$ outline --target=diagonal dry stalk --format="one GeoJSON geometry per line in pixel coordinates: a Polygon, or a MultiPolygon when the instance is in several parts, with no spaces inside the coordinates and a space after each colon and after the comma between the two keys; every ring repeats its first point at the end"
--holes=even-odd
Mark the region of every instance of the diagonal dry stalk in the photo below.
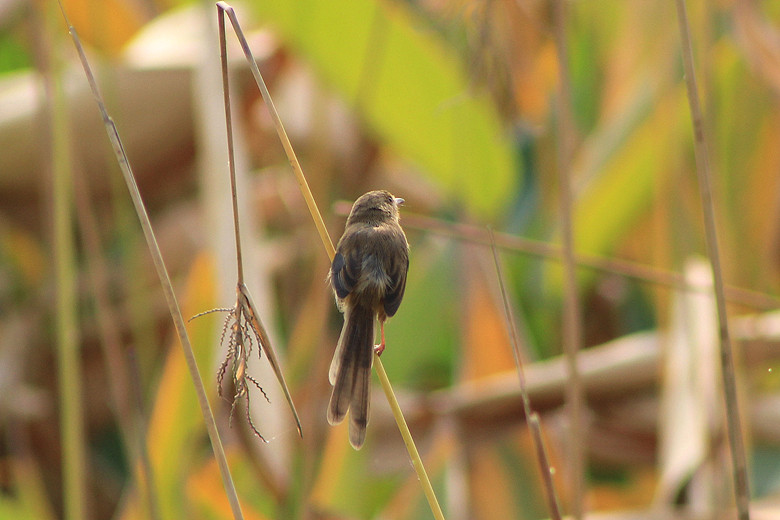
{"type": "MultiPolygon", "coordinates": [[[[304,175],[302,169],[260,72],[233,8],[225,2],[217,2],[218,20],[220,28],[221,48],[225,49],[224,37],[225,13],[229,17],[256,82],[271,116],[280,139],[284,148],[323,244],[331,261],[335,255],[335,249],[304,175]]],[[[380,358],[375,353],[373,363],[412,462],[414,468],[435,518],[444,520],[444,516],[434,492],[421,458],[414,442],[380,358]]]]}
{"type": "Polygon", "coordinates": [[[202,412],[217,464],[219,468],[233,515],[236,520],[244,519],[214,418],[186,329],[184,320],[152,227],[116,126],[107,111],[82,45],[74,28],[70,23],[64,8],[60,2],[62,14],[74,43],[91,90],[99,109],[107,133],[140,222],[169,310],[181,344],[186,362],[196,391],[196,395],[202,412]]]}
{"type": "Polygon", "coordinates": [[[681,50],[685,72],[686,86],[694,132],[694,150],[698,183],[704,216],[705,236],[709,259],[712,269],[719,325],[720,354],[726,408],[727,426],[732,462],[732,472],[737,510],[740,520],[749,520],[749,487],[745,451],[740,421],[733,354],[729,329],[724,286],[715,219],[707,142],[700,105],[691,45],[688,19],[684,0],[676,0],[677,13],[681,39],[681,50]]]}
{"type": "Polygon", "coordinates": [[[518,339],[517,329],[513,318],[500,263],[493,230],[489,229],[491,247],[505,312],[506,319],[512,342],[512,351],[519,378],[520,390],[525,416],[531,433],[543,482],[545,487],[546,497],[551,520],[561,520],[561,514],[557,495],[552,477],[553,473],[542,435],[539,415],[532,408],[524,374],[518,339]]]}

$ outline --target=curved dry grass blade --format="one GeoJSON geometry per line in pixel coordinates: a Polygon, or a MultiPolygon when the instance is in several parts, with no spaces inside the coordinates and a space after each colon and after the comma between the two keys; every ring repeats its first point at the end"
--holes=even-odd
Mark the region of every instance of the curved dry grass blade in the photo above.
{"type": "Polygon", "coordinates": [[[300,419],[292,399],[292,397],[268,335],[261,321],[255,312],[255,308],[248,290],[244,284],[238,285],[238,293],[239,305],[242,309],[251,327],[259,339],[260,343],[260,348],[264,351],[282,389],[288,404],[296,422],[298,433],[302,437],[302,429],[300,419]]]}
{"type": "Polygon", "coordinates": [[[705,131],[702,118],[692,52],[686,8],[684,0],[676,0],[687,92],[694,131],[694,150],[699,189],[704,216],[705,234],[708,256],[712,269],[719,325],[720,355],[726,406],[726,411],[736,505],[740,520],[750,520],[749,505],[750,496],[745,451],[741,428],[736,385],[736,379],[725,298],[711,186],[709,161],[705,131]]]}
{"type": "Polygon", "coordinates": [[[230,505],[235,519],[244,519],[232,478],[213,415],[186,329],[184,320],[152,227],[116,126],[108,114],[104,102],[76,31],[70,23],[64,8],[60,2],[62,14],[71,35],[93,95],[97,104],[107,132],[137,214],[173,321],[179,338],[196,393],[230,505]]]}

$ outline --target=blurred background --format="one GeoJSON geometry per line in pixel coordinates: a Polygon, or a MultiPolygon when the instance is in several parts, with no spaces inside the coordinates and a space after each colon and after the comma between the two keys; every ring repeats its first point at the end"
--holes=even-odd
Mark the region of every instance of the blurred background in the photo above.
{"type": "MultiPolygon", "coordinates": [[[[448,519],[547,518],[544,490],[520,398],[518,377],[487,229],[494,229],[532,406],[539,413],[563,512],[577,500],[569,454],[573,437],[586,456],[583,503],[589,518],[733,518],[733,493],[713,301],[674,3],[651,0],[567,0],[565,28],[556,22],[550,0],[245,1],[233,4],[335,242],[353,200],[368,189],[387,189],[407,200],[401,217],[412,249],[405,302],[387,327],[387,349],[382,357],[448,519]],[[582,346],[579,369],[585,400],[582,425],[571,425],[565,402],[571,381],[563,355],[563,284],[558,170],[562,163],[571,176],[582,346]],[[570,87],[561,90],[555,32],[564,31],[570,87]],[[569,137],[570,157],[561,156],[561,127],[569,137]]],[[[130,199],[58,6],[50,1],[2,0],[0,9],[0,518],[66,518],[67,502],[83,502],[86,519],[217,519],[232,518],[184,359],[130,199]],[[83,482],[82,498],[65,494],[65,481],[83,482]],[[83,463],[64,466],[65,452],[83,463]]],[[[217,370],[227,351],[220,339],[223,315],[211,313],[188,324],[246,518],[431,518],[382,391],[375,385],[366,446],[358,453],[348,445],[346,427],[329,427],[324,416],[330,389],[326,374],[342,322],[325,279],[329,263],[261,97],[230,27],[228,46],[246,282],[280,356],[304,428],[301,440],[266,360],[253,357],[249,370],[270,397],[251,391],[251,420],[269,443],[252,436],[241,401],[230,421],[231,404],[217,397],[217,370]]],[[[170,0],[62,0],[83,43],[136,175],[185,317],[235,303],[236,266],[214,3],[170,0]]],[[[780,284],[780,3],[754,0],[689,1],[688,7],[708,145],[755,518],[776,518],[780,511],[780,284]]]]}

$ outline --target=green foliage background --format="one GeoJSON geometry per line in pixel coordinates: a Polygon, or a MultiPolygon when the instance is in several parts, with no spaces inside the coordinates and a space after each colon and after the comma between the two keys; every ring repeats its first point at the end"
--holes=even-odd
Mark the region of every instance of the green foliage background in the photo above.
{"type": "MultiPolygon", "coordinates": [[[[441,501],[451,518],[544,518],[546,513],[532,447],[520,416],[476,425],[426,407],[452,396],[480,397],[471,384],[514,371],[489,248],[435,231],[416,217],[495,230],[553,245],[560,243],[556,122],[562,117],[549,2],[298,1],[249,1],[235,7],[244,26],[274,39],[261,65],[293,139],[335,241],[345,218],[331,204],[385,186],[407,199],[404,221],[413,251],[408,290],[399,315],[388,324],[385,365],[408,412],[441,501]]],[[[76,62],[54,6],[35,2],[12,9],[0,21],[0,104],[9,107],[0,118],[0,199],[0,329],[5,330],[0,355],[16,376],[0,377],[9,398],[0,402],[4,463],[12,470],[0,498],[0,518],[64,517],[57,387],[51,375],[56,362],[51,216],[47,187],[53,163],[87,171],[111,277],[109,289],[126,358],[139,404],[138,430],[126,437],[113,416],[92,295],[83,282],[75,299],[85,414],[86,475],[92,518],[151,518],[128,437],[147,446],[159,518],[230,518],[228,509],[187,375],[131,213],[102,134],[81,130],[79,96],[48,108],[44,80],[69,76],[76,62]],[[76,130],[19,131],[47,110],[61,110],[76,130]],[[34,109],[16,116],[19,78],[26,78],[34,109]],[[51,135],[70,141],[69,154],[52,155],[51,135]]],[[[283,154],[240,60],[234,66],[238,126],[245,140],[246,189],[241,194],[259,252],[250,268],[263,282],[252,289],[266,311],[290,370],[293,393],[304,420],[305,438],[300,442],[274,402],[252,410],[260,429],[271,428],[268,446],[247,435],[239,412],[227,429],[229,405],[217,401],[212,375],[222,356],[216,317],[193,322],[190,332],[217,411],[246,518],[429,518],[429,513],[382,403],[375,405],[366,448],[357,454],[348,447],[345,430],[326,425],[327,366],[341,323],[323,280],[327,266],[283,154]]],[[[567,2],[573,133],[574,241],[578,254],[632,261],[668,273],[681,273],[687,260],[705,253],[690,125],[673,2],[607,0],[567,2]]],[[[200,139],[209,129],[223,132],[224,120],[212,120],[197,93],[201,57],[186,36],[216,42],[200,30],[215,13],[212,5],[171,1],[72,1],[63,2],[96,63],[119,131],[141,136],[159,125],[174,141],[128,151],[141,173],[140,184],[161,234],[187,316],[225,303],[235,268],[219,261],[232,242],[214,248],[212,210],[229,215],[231,205],[212,188],[227,172],[203,172],[209,151],[200,139]],[[125,101],[137,92],[126,78],[139,71],[167,85],[155,94],[162,106],[186,99],[190,111],[173,127],[144,100],[125,101]],[[185,59],[162,66],[139,65],[131,50],[161,26],[185,59]]],[[[780,170],[778,79],[780,9],[775,2],[688,2],[715,181],[716,208],[727,283],[752,292],[729,309],[736,318],[777,307],[780,170]]],[[[606,454],[591,445],[587,501],[592,511],[650,509],[664,478],[657,447],[663,414],[643,430],[631,414],[605,426],[612,402],[592,402],[594,444],[619,430],[637,457],[606,454]]],[[[641,330],[665,331],[672,321],[674,292],[661,284],[641,282],[612,271],[579,269],[585,348],[641,330]]],[[[559,261],[503,250],[502,255],[527,365],[561,354],[562,285],[559,261]]],[[[777,494],[780,431],[757,433],[754,491],[758,501],[777,494]]],[[[776,351],[747,357],[742,369],[747,406],[779,391],[776,351]]],[[[564,505],[570,500],[559,406],[543,414],[564,505]]],[[[76,232],[74,266],[85,281],[87,251],[76,232]]],[[[649,395],[656,407],[660,388],[647,388],[642,395],[625,395],[629,408],[649,395]]],[[[151,53],[166,56],[162,39],[151,53]]],[[[221,101],[221,90],[205,94],[221,101]]]]}

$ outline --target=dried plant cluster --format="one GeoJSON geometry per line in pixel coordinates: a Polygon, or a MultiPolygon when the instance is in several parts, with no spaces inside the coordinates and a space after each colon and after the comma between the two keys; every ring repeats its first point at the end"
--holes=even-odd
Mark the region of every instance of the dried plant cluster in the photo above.
{"type": "Polygon", "coordinates": [[[252,383],[262,394],[265,399],[270,403],[267,395],[258,382],[247,371],[247,359],[252,354],[253,342],[258,344],[258,357],[262,357],[260,334],[245,317],[246,309],[239,307],[230,311],[224,322],[220,341],[224,345],[227,340],[227,356],[220,366],[217,376],[218,393],[220,397],[231,403],[230,420],[232,420],[236,405],[239,399],[243,398],[245,403],[246,420],[255,435],[266,443],[265,439],[255,426],[251,418],[250,405],[250,395],[248,382],[252,383]],[[235,392],[230,401],[223,396],[223,379],[229,364],[230,365],[231,381],[235,392]],[[226,333],[229,329],[230,331],[226,340],[226,333]]]}
{"type": "Polygon", "coordinates": [[[247,316],[254,316],[254,312],[248,305],[246,301],[240,299],[234,308],[230,309],[222,308],[209,310],[198,314],[189,320],[216,312],[224,312],[228,313],[223,322],[220,338],[220,345],[226,349],[226,356],[220,365],[217,374],[217,391],[219,396],[231,405],[229,417],[229,424],[231,424],[239,399],[244,401],[246,421],[253,433],[264,442],[267,442],[255,425],[251,418],[250,399],[250,383],[260,392],[265,400],[270,403],[268,396],[258,381],[247,372],[248,359],[252,354],[253,348],[257,348],[257,358],[262,358],[263,337],[267,337],[264,332],[257,329],[254,323],[258,321],[247,316]],[[230,388],[234,389],[231,399],[224,395],[225,388],[224,376],[230,368],[230,388]]]}

